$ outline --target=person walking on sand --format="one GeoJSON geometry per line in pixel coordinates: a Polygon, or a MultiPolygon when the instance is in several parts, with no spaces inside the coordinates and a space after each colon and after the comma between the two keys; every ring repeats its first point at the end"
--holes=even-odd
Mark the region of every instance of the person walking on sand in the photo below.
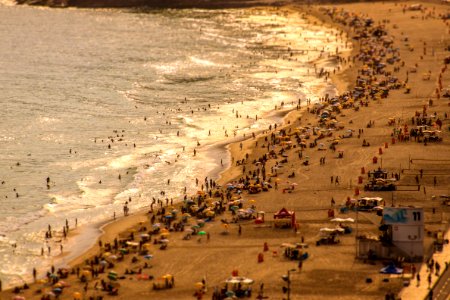
{"type": "Polygon", "coordinates": [[[420,275],[418,272],[416,276],[417,283],[417,287],[421,286],[420,285],[420,275]]]}
{"type": "Polygon", "coordinates": [[[238,235],[240,236],[242,233],[242,229],[241,225],[239,225],[238,230],[238,235]]]}

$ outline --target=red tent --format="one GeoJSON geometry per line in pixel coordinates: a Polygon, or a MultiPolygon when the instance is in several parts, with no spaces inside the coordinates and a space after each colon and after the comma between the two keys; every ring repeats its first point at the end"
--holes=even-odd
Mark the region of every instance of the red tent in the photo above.
{"type": "Polygon", "coordinates": [[[294,227],[296,222],[295,213],[294,211],[288,211],[287,209],[283,208],[274,214],[274,223],[275,227],[286,228],[292,228],[294,227]]]}

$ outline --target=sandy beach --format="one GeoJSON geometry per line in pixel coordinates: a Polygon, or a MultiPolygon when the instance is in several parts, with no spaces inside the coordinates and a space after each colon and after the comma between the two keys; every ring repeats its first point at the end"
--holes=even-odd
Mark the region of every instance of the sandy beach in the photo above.
{"type": "MultiPolygon", "coordinates": [[[[386,206],[423,206],[425,213],[425,253],[429,256],[434,232],[448,229],[449,206],[443,205],[439,196],[449,193],[450,133],[448,88],[450,76],[444,61],[449,55],[448,47],[450,32],[449,22],[441,17],[450,13],[450,5],[424,2],[418,10],[411,9],[412,1],[346,4],[331,6],[292,6],[284,9],[301,10],[326,26],[337,27],[354,47],[337,51],[340,68],[333,73],[323,75],[323,80],[332,80],[339,92],[339,110],[331,112],[336,121],[323,124],[325,131],[316,131],[320,118],[315,110],[317,105],[301,102],[302,108],[288,113],[283,122],[254,137],[228,146],[232,159],[232,166],[222,173],[217,182],[221,189],[211,188],[211,197],[206,189],[191,198],[200,207],[207,204],[212,207],[201,219],[211,217],[212,221],[200,222],[186,206],[167,207],[158,215],[159,206],[121,218],[102,227],[104,233],[92,248],[68,264],[68,276],[57,286],[51,283],[53,277],[37,273],[37,282],[29,284],[28,289],[18,291],[8,290],[0,293],[0,300],[13,299],[18,295],[28,299],[45,299],[56,288],[62,289],[61,299],[214,299],[214,292],[221,289],[224,281],[234,273],[253,280],[251,300],[259,295],[274,299],[286,298],[282,276],[290,274],[290,299],[380,299],[391,293],[398,296],[404,284],[403,278],[378,273],[386,261],[370,262],[355,258],[355,224],[351,224],[353,231],[349,234],[339,235],[339,244],[316,246],[320,228],[336,226],[329,219],[330,208],[335,217],[357,219],[358,235],[378,236],[381,217],[373,213],[343,212],[347,199],[364,196],[384,198],[386,206]],[[417,126],[416,116],[425,113],[439,132],[440,142],[419,142],[394,133],[394,129],[417,126]],[[380,167],[400,177],[397,184],[403,188],[393,192],[367,192],[362,189],[367,182],[367,173],[380,167]],[[383,44],[363,36],[363,32],[373,32],[364,25],[348,25],[353,17],[361,20],[371,19],[392,43],[383,44]],[[282,243],[307,243],[308,258],[301,263],[284,257],[282,243]],[[256,224],[254,219],[233,221],[237,217],[230,208],[234,200],[239,200],[243,209],[252,208],[255,214],[264,211],[264,223],[256,224]],[[298,228],[282,229],[274,227],[274,213],[283,208],[295,212],[298,228]],[[361,58],[379,56],[385,66],[384,73],[367,75],[369,67],[361,58]],[[368,95],[359,99],[343,96],[363,78],[367,80],[364,90],[368,95]],[[118,288],[118,295],[112,296],[101,288],[111,282],[107,275],[113,270],[119,279],[113,281],[112,288],[118,288]],[[170,273],[174,279],[173,288],[154,290],[153,285],[167,282],[160,277],[170,273]],[[389,90],[386,98],[380,89],[370,94],[384,80],[397,85],[389,90]],[[126,242],[131,234],[134,238],[122,252],[114,243],[126,242]],[[169,219],[172,227],[165,234],[164,223],[169,219]],[[384,61],[393,55],[399,58],[391,64],[384,61]],[[184,230],[173,229],[173,223],[183,225],[184,230]],[[249,183],[259,192],[249,194],[249,183]],[[261,191],[258,185],[263,186],[266,181],[267,191],[261,191]],[[150,241],[142,241],[151,231],[150,241]],[[162,223],[155,232],[155,223],[162,223]],[[310,135],[305,141],[299,136],[310,135]],[[87,281],[79,280],[84,273],[87,281]],[[148,247],[147,257],[142,253],[148,247]],[[370,145],[362,147],[363,141],[370,145]],[[390,53],[387,49],[398,49],[390,53]]],[[[409,285],[416,287],[413,293],[402,291],[402,299],[422,299],[427,293],[427,278],[423,278],[418,289],[414,278],[409,285]]],[[[320,102],[331,106],[330,98],[320,102]]],[[[441,255],[444,264],[448,256],[441,255]]],[[[450,250],[446,244],[444,254],[450,250]]]]}

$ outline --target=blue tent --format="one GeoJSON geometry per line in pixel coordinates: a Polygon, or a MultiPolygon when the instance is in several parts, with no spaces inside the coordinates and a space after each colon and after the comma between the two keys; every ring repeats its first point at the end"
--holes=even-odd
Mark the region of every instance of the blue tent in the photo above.
{"type": "Polygon", "coordinates": [[[380,271],[380,273],[387,274],[402,274],[404,269],[398,268],[392,263],[387,266],[382,268],[380,271]]]}

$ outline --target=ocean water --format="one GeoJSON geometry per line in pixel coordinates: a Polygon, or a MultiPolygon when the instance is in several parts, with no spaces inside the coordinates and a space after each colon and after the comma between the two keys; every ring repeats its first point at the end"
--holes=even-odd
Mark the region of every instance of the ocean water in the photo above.
{"type": "Polygon", "coordinates": [[[309,23],[300,13],[293,10],[264,8],[217,10],[158,10],[142,12],[129,10],[54,9],[7,5],[9,1],[1,0],[0,7],[0,275],[4,287],[30,279],[33,266],[43,271],[51,264],[64,264],[92,243],[101,223],[112,219],[113,215],[121,216],[124,202],[131,198],[129,205],[132,212],[149,206],[153,198],[181,201],[185,186],[189,194],[199,189],[194,182],[197,177],[201,183],[205,176],[215,179],[231,160],[223,145],[282,120],[275,108],[284,103],[283,110],[294,109],[299,98],[315,100],[334,89],[330,83],[316,77],[315,68],[333,69],[336,65],[328,56],[335,54],[335,48],[344,49],[344,42],[338,38],[336,30],[309,23]],[[82,233],[63,243],[67,256],[60,258],[61,231],[67,219],[73,228],[76,218],[82,233]],[[44,235],[49,223],[58,233],[50,240],[45,240],[44,235]]]}

